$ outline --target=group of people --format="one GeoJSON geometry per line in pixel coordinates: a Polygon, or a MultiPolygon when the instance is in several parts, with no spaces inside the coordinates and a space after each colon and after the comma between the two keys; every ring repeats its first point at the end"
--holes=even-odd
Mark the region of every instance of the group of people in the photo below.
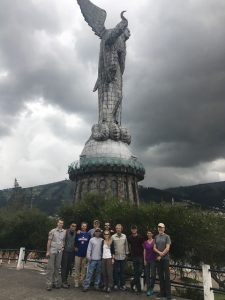
{"type": "Polygon", "coordinates": [[[63,230],[64,221],[59,219],[56,227],[49,232],[46,255],[48,259],[47,270],[47,290],[49,291],[53,288],[69,288],[68,277],[74,265],[75,269],[74,284],[75,288],[82,287],[83,292],[86,292],[93,283],[95,290],[102,290],[109,293],[112,289],[125,291],[127,289],[125,281],[125,270],[126,262],[129,256],[133,264],[134,276],[130,284],[131,290],[137,294],[141,293],[141,277],[144,269],[145,279],[147,287],[147,296],[153,295],[157,269],[160,285],[160,289],[159,298],[164,297],[171,300],[171,291],[169,267],[169,254],[171,242],[170,236],[165,233],[165,226],[162,222],[158,224],[158,233],[153,239],[153,232],[149,229],[146,234],[146,239],[139,234],[136,224],[131,226],[131,234],[127,237],[123,232],[123,227],[120,223],[115,226],[115,233],[112,229],[109,222],[105,222],[103,231],[100,227],[100,223],[97,219],[93,223],[93,228],[88,231],[88,224],[84,221],[78,230],[76,222],[72,222],[67,230],[63,230]],[[61,267],[61,280],[59,273],[61,267]]]}

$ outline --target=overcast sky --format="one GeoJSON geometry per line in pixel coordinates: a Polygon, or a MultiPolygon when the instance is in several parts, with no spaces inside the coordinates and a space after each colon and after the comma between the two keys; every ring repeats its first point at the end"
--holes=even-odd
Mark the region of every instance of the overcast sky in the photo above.
{"type": "MultiPolygon", "coordinates": [[[[106,28],[114,27],[120,20],[120,12],[125,9],[132,35],[127,43],[127,57],[124,79],[123,124],[131,130],[133,151],[143,163],[146,169],[146,176],[143,185],[162,188],[225,180],[225,0],[93,0],[94,3],[107,11],[106,28]]],[[[82,17],[79,6],[75,0],[0,0],[0,189],[12,187],[15,176],[22,187],[44,184],[68,178],[67,169],[71,162],[78,159],[85,142],[89,138],[92,126],[97,120],[97,93],[91,92],[96,81],[99,45],[99,41],[82,17]]]]}

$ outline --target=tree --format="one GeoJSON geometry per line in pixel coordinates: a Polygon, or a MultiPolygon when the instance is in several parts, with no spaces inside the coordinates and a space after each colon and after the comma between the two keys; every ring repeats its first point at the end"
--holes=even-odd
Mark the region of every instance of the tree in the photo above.
{"type": "Polygon", "coordinates": [[[109,221],[114,225],[120,223],[124,225],[124,230],[126,234],[130,234],[130,226],[135,223],[138,227],[141,233],[146,237],[146,232],[149,227],[157,234],[157,225],[160,221],[166,224],[166,230],[172,239],[171,256],[174,261],[182,263],[187,263],[193,265],[198,265],[203,262],[215,266],[224,266],[225,248],[225,217],[199,208],[188,208],[181,204],[175,204],[173,205],[164,203],[158,204],[141,204],[138,208],[127,202],[121,202],[117,199],[107,198],[101,195],[93,194],[89,194],[84,200],[74,205],[71,204],[61,207],[58,214],[64,218],[66,225],[73,219],[78,225],[83,221],[87,221],[91,226],[94,219],[98,219],[102,222],[109,221]]]}

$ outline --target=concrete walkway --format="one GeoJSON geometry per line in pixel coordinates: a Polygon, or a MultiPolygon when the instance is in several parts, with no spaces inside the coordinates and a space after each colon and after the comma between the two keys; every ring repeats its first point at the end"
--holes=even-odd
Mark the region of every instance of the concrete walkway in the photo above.
{"type": "MultiPolygon", "coordinates": [[[[108,294],[91,290],[85,293],[83,293],[81,289],[75,289],[72,285],[73,281],[71,281],[71,289],[54,289],[51,291],[45,291],[45,276],[36,270],[32,270],[26,269],[18,271],[14,268],[9,268],[4,266],[0,266],[0,300],[67,300],[74,300],[72,299],[81,300],[128,300],[143,299],[147,299],[152,300],[157,298],[153,297],[147,297],[144,293],[138,296],[134,294],[129,291],[124,292],[118,291],[113,291],[112,293],[108,294]]],[[[173,298],[177,300],[182,298],[175,297],[173,298]]]]}

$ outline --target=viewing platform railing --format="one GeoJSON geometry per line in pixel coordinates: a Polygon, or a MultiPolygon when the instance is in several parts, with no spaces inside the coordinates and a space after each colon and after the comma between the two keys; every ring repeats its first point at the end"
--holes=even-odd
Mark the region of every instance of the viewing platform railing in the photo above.
{"type": "MultiPolygon", "coordinates": [[[[204,264],[201,266],[192,266],[186,265],[170,264],[170,272],[171,286],[177,289],[181,289],[198,290],[202,291],[204,296],[204,300],[214,300],[214,294],[223,294],[225,300],[225,269],[214,269],[209,267],[211,266],[204,264]]],[[[46,270],[47,264],[46,251],[24,249],[26,248],[23,247],[19,249],[0,249],[0,265],[5,264],[12,264],[19,270],[26,268],[30,266],[33,268],[38,268],[44,271],[46,270]]],[[[127,275],[128,279],[132,277],[132,265],[131,261],[127,261],[130,267],[127,275]]],[[[142,288],[144,291],[145,281],[145,276],[143,271],[142,280],[142,288]]],[[[155,280],[158,282],[158,279],[155,280]]]]}

